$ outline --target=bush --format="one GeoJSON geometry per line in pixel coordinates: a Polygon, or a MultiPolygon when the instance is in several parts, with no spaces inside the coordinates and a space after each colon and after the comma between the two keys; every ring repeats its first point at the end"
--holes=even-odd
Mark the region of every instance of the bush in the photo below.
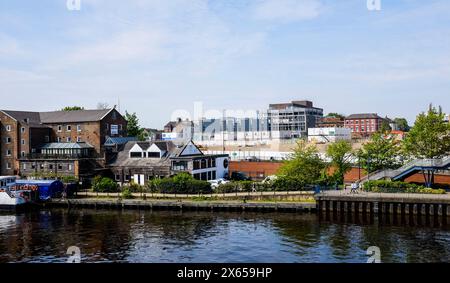
{"type": "Polygon", "coordinates": [[[279,176],[277,179],[272,182],[272,184],[273,190],[278,191],[298,191],[311,190],[301,182],[294,177],[283,176],[279,176]]]}
{"type": "Polygon", "coordinates": [[[147,189],[153,192],[173,194],[196,194],[200,193],[204,194],[208,194],[212,192],[211,185],[207,182],[194,179],[192,176],[186,173],[181,173],[171,178],[159,179],[155,179],[151,181],[147,184],[147,189]]]}
{"type": "Polygon", "coordinates": [[[118,184],[111,179],[109,178],[97,176],[97,177],[94,178],[92,184],[92,188],[94,192],[117,192],[118,188],[118,184]]]}
{"type": "Polygon", "coordinates": [[[390,193],[409,193],[432,194],[444,194],[447,192],[442,189],[436,189],[426,188],[422,186],[416,184],[403,182],[398,182],[383,180],[376,180],[372,181],[369,181],[363,184],[363,190],[367,192],[390,193]]]}
{"type": "Polygon", "coordinates": [[[122,191],[121,194],[122,198],[127,199],[132,199],[133,197],[132,193],[129,187],[125,187],[122,191]]]}

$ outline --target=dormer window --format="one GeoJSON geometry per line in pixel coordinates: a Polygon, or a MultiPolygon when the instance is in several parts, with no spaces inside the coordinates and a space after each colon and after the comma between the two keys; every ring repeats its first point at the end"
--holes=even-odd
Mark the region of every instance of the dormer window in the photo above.
{"type": "Polygon", "coordinates": [[[142,152],[130,152],[130,158],[142,158],[142,152]]]}

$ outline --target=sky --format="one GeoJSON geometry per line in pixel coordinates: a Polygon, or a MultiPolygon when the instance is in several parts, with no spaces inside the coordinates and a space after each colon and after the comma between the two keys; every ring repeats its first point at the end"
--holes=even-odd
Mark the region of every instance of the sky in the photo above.
{"type": "Polygon", "coordinates": [[[185,112],[194,117],[194,103],[202,104],[203,111],[228,109],[245,111],[268,108],[268,104],[308,99],[327,113],[332,112],[347,114],[368,112],[391,117],[406,117],[410,122],[431,103],[442,106],[445,112],[450,112],[450,0],[381,0],[381,10],[368,9],[366,0],[97,0],[80,0],[80,9],[75,5],[67,5],[67,0],[0,0],[0,108],[35,111],[53,111],[68,105],[77,105],[95,109],[99,102],[120,106],[121,112],[136,112],[143,126],[161,128],[169,120],[185,112]]]}

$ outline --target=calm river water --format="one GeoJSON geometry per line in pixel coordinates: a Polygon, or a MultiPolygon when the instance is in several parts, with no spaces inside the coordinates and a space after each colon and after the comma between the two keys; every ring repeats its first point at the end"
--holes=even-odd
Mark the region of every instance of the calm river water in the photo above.
{"type": "Polygon", "coordinates": [[[346,221],[320,221],[316,215],[304,214],[269,214],[237,213],[120,211],[96,210],[72,210],[56,209],[17,214],[0,214],[0,262],[65,262],[69,256],[65,254],[69,246],[76,246],[80,248],[83,262],[143,262],[147,263],[174,262],[230,262],[234,263],[261,262],[293,263],[300,262],[350,262],[363,263],[367,261],[366,249],[371,246],[378,246],[381,251],[381,261],[386,262],[450,262],[450,229],[441,227],[377,224],[356,224],[346,221]]]}

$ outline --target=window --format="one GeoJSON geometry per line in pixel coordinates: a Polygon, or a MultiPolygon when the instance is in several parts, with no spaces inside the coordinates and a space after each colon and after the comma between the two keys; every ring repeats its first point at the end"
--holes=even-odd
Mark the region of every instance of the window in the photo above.
{"type": "Polygon", "coordinates": [[[148,158],[160,158],[160,153],[158,152],[148,152],[148,158]]]}
{"type": "Polygon", "coordinates": [[[61,142],[61,138],[59,137],[57,137],[57,142],[60,143],[61,142]]]}
{"type": "Polygon", "coordinates": [[[10,137],[6,137],[6,142],[7,144],[11,143],[12,139],[10,137]]]}
{"type": "Polygon", "coordinates": [[[49,164],[48,169],[53,170],[53,164],[49,164]]]}
{"type": "Polygon", "coordinates": [[[121,175],[119,174],[115,174],[115,180],[117,181],[121,181],[121,175]]]}
{"type": "Polygon", "coordinates": [[[142,153],[140,152],[130,152],[130,158],[142,158],[142,153]]]}
{"type": "Polygon", "coordinates": [[[66,131],[69,131],[69,133],[72,129],[71,125],[67,125],[66,127],[66,131]]]}
{"type": "Polygon", "coordinates": [[[40,164],[40,169],[43,170],[44,168],[44,164],[40,164]]]}
{"type": "Polygon", "coordinates": [[[58,125],[57,131],[60,132],[62,132],[62,125],[58,125]]]}
{"type": "Polygon", "coordinates": [[[6,128],[7,131],[11,131],[11,126],[9,125],[7,125],[6,128]]]}
{"type": "Polygon", "coordinates": [[[105,124],[106,130],[109,130],[109,124],[107,123],[105,124]]]}
{"type": "Polygon", "coordinates": [[[77,137],[77,142],[82,142],[82,141],[81,137],[77,137]]]}
{"type": "Polygon", "coordinates": [[[6,165],[6,169],[11,169],[11,163],[7,162],[6,165]]]}
{"type": "Polygon", "coordinates": [[[81,132],[81,125],[77,125],[77,131],[80,132],[81,132]]]}
{"type": "Polygon", "coordinates": [[[71,142],[71,137],[67,137],[66,140],[67,142],[71,142]]]}
{"type": "Polygon", "coordinates": [[[72,164],[69,164],[68,166],[68,170],[71,171],[72,171],[72,164]]]}
{"type": "Polygon", "coordinates": [[[25,145],[25,139],[22,139],[21,142],[22,145],[25,145]]]}
{"type": "Polygon", "coordinates": [[[21,157],[25,157],[25,153],[26,155],[25,151],[22,151],[21,153],[21,157]]]}
{"type": "Polygon", "coordinates": [[[124,179],[125,181],[129,181],[130,179],[130,175],[125,175],[124,179]]]}
{"type": "Polygon", "coordinates": [[[25,127],[22,127],[21,129],[21,133],[25,133],[25,127]]]}
{"type": "Polygon", "coordinates": [[[12,150],[8,149],[6,151],[6,156],[11,156],[11,151],[12,150]]]}
{"type": "Polygon", "coordinates": [[[27,170],[27,164],[25,163],[24,162],[22,166],[23,170],[27,170]]]}
{"type": "Polygon", "coordinates": [[[34,169],[32,170],[36,169],[36,164],[33,163],[31,166],[31,169],[34,169]]]}
{"type": "Polygon", "coordinates": [[[58,164],[58,170],[63,170],[63,168],[62,164],[58,164]]]}

